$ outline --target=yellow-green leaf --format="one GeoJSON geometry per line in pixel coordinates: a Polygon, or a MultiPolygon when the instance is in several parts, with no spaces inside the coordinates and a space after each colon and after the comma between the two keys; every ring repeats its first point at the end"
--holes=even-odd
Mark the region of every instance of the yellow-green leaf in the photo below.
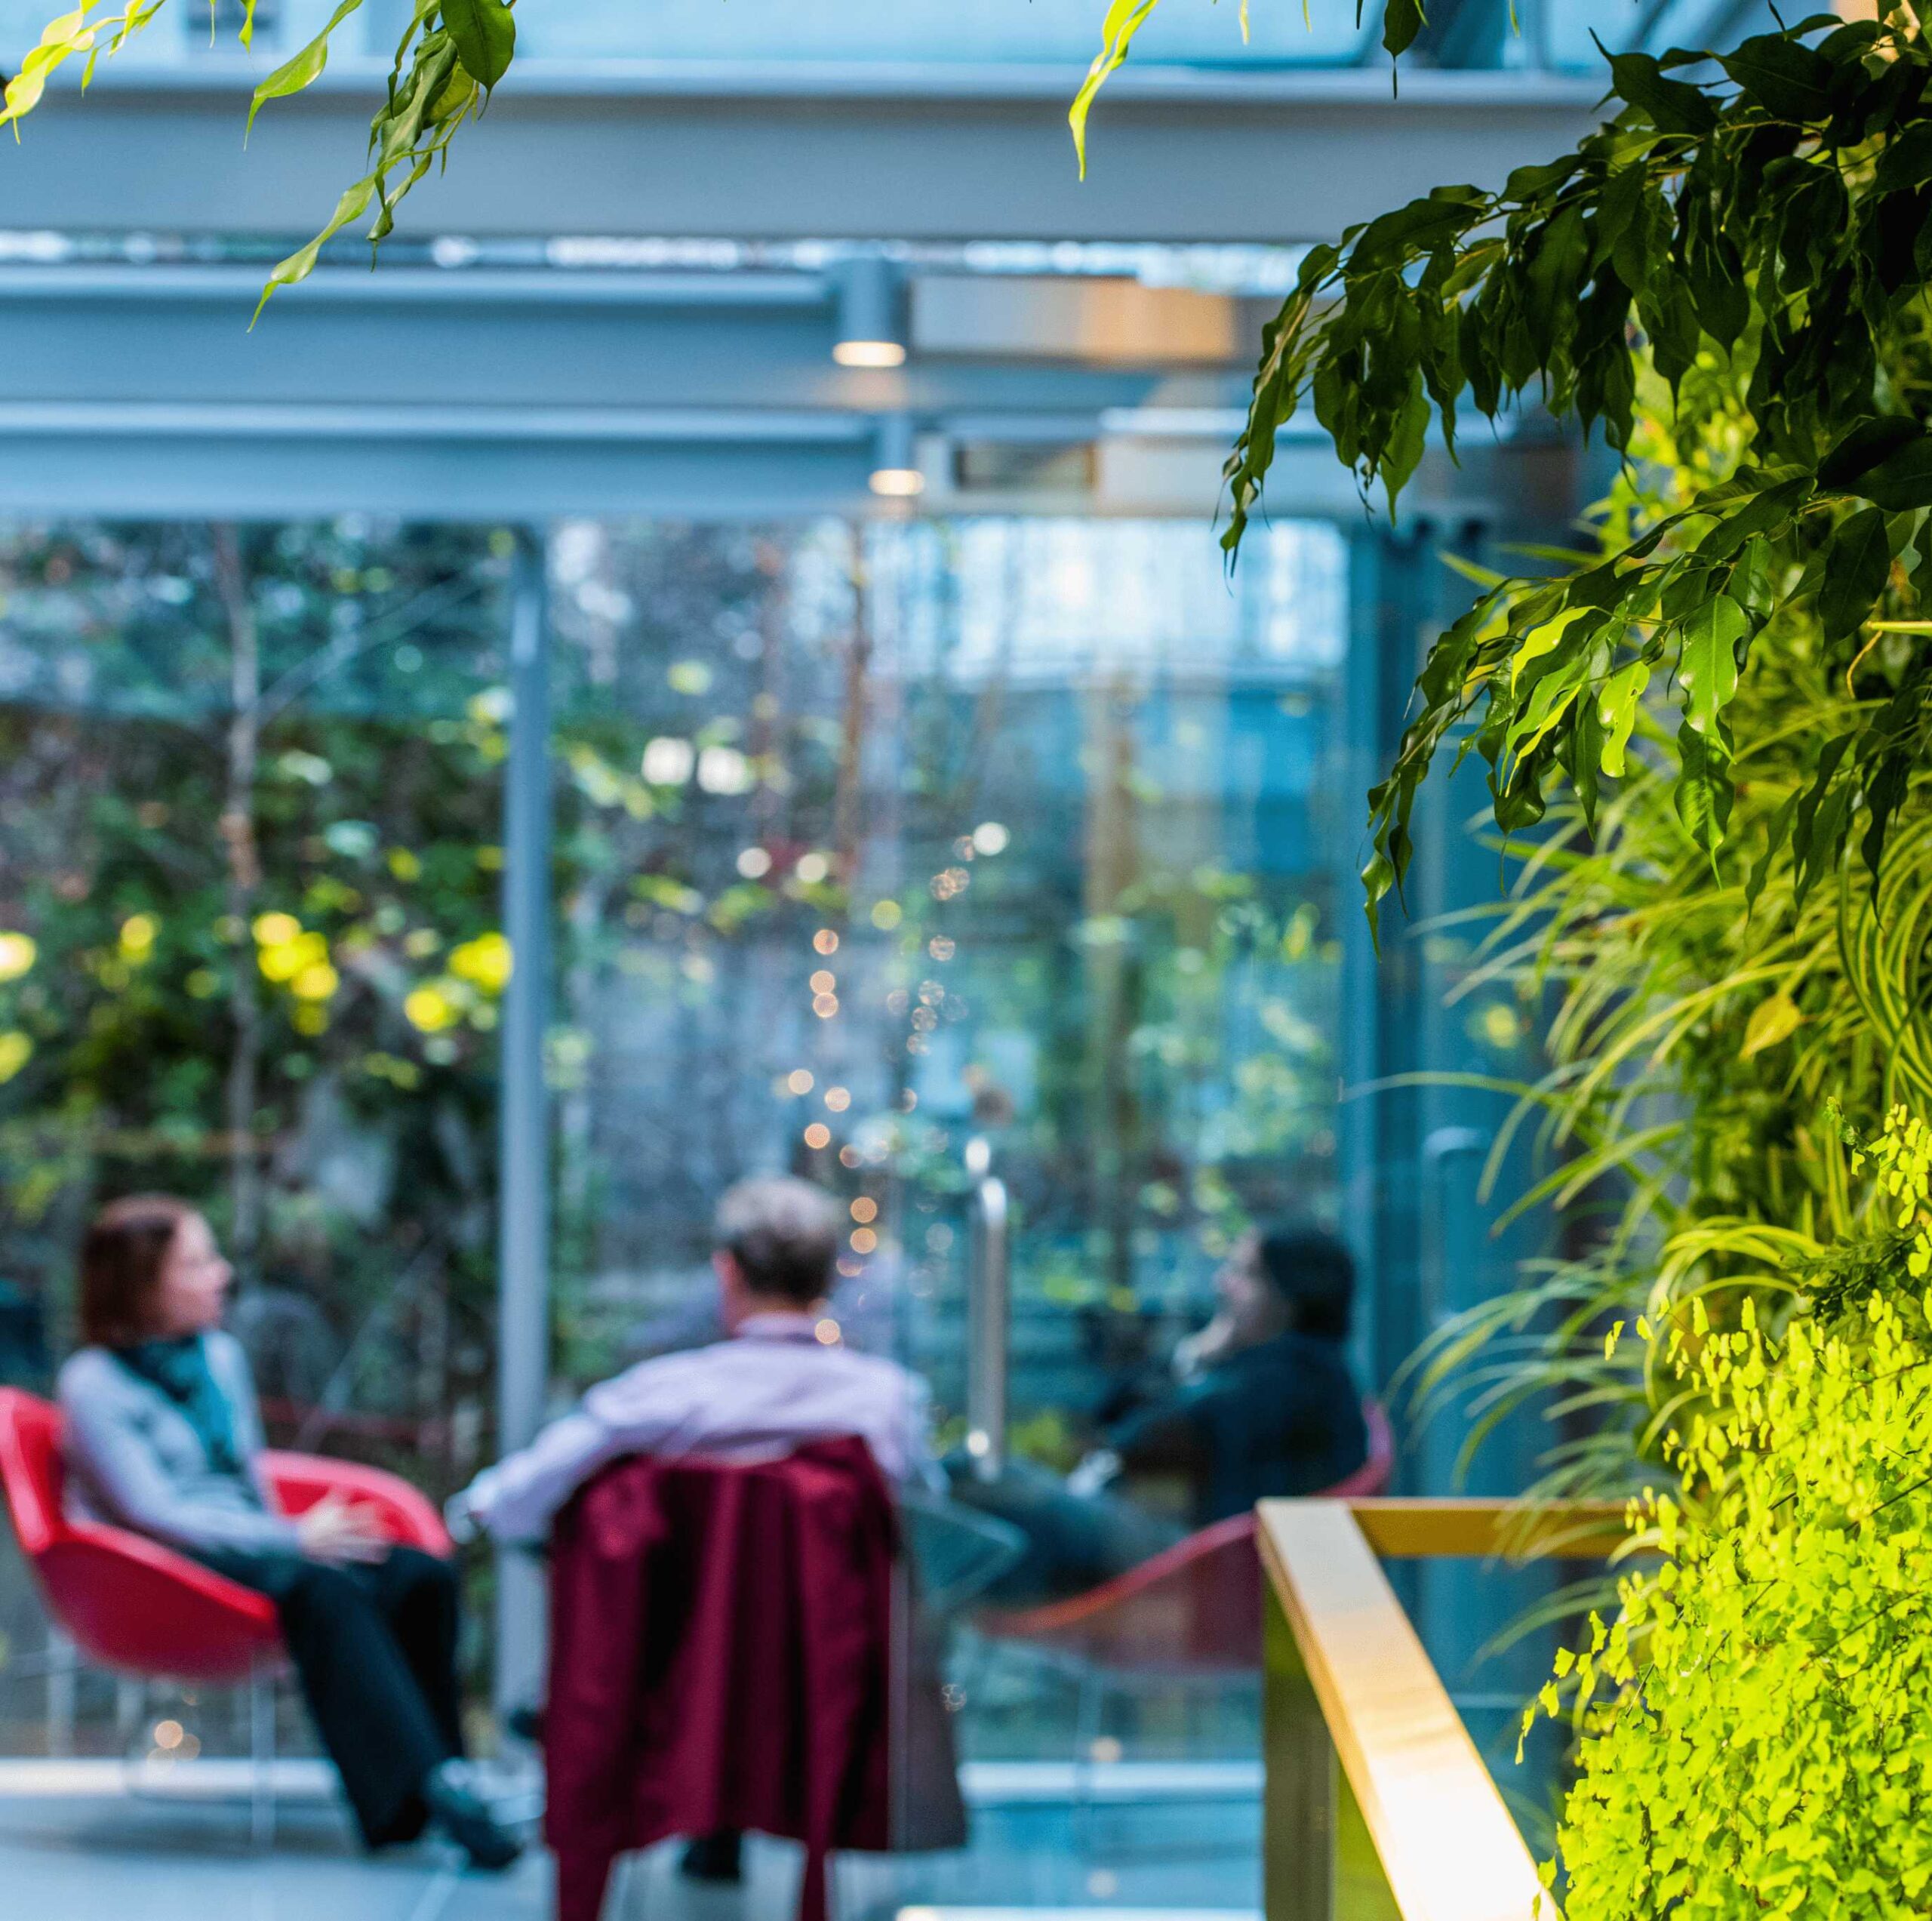
{"type": "Polygon", "coordinates": [[[1788,996],[1780,993],[1765,1000],[1754,1011],[1747,1025],[1745,1037],[1739,1053],[1740,1059],[1748,1059],[1786,1039],[1802,1022],[1804,1017],[1795,1002],[1788,996]]]}
{"type": "Polygon", "coordinates": [[[269,99],[289,97],[304,89],[321,75],[327,63],[331,35],[337,27],[362,5],[362,0],[342,0],[323,29],[306,45],[257,85],[252,97],[245,128],[245,137],[260,107],[269,99]]]}
{"type": "Polygon", "coordinates": [[[1158,0],[1112,0],[1103,23],[1103,48],[1094,60],[1069,109],[1069,122],[1074,138],[1081,178],[1085,174],[1085,130],[1091,105],[1103,84],[1125,60],[1134,35],[1152,11],[1158,0]]]}
{"type": "Polygon", "coordinates": [[[377,177],[371,173],[343,192],[328,223],[309,242],[277,264],[267,280],[251,322],[251,328],[273,293],[281,287],[296,284],[314,269],[321,246],[341,229],[360,217],[368,208],[377,189],[377,177]]]}
{"type": "Polygon", "coordinates": [[[1638,660],[1607,677],[1598,694],[1598,714],[1604,734],[1598,762],[1602,773],[1612,777],[1622,777],[1626,772],[1627,747],[1641,700],[1651,675],[1650,663],[1638,660]]]}
{"type": "Polygon", "coordinates": [[[1592,610],[1584,607],[1565,608],[1549,620],[1530,630],[1512,657],[1511,669],[1512,688],[1519,685],[1525,667],[1556,648],[1566,629],[1592,610]]]}

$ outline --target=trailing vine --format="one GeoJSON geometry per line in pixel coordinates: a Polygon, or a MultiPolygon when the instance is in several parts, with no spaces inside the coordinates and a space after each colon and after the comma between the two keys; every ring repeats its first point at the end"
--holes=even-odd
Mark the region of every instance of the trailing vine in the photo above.
{"type": "MultiPolygon", "coordinates": [[[[328,241],[368,216],[365,237],[376,247],[392,232],[399,204],[438,161],[446,161],[451,142],[465,125],[480,116],[515,58],[515,25],[511,0],[416,0],[397,44],[383,101],[371,119],[366,171],[342,192],[328,221],[309,242],[273,267],[256,311],[276,291],[308,276],[328,241]]],[[[117,54],[159,13],[167,0],[130,0],[121,11],[103,11],[108,0],[82,0],[80,6],[52,20],[6,84],[0,104],[0,125],[19,124],[42,100],[49,79],[70,60],[81,60],[82,88],[91,80],[99,59],[117,54]]],[[[255,88],[246,121],[249,128],[264,104],[302,92],[325,70],[334,34],[361,8],[363,0],[341,0],[321,31],[255,88]]],[[[238,35],[244,46],[252,45],[255,0],[247,0],[238,35]]]]}
{"type": "Polygon", "coordinates": [[[1820,747],[1811,780],[1774,828],[1810,877],[1832,870],[1855,813],[1863,816],[1859,852],[1874,871],[1926,738],[1932,671],[1918,613],[1932,585],[1932,446],[1924,389],[1902,379],[1895,343],[1921,317],[1932,259],[1932,63],[1912,5],[1887,0],[1878,19],[1850,23],[1821,14],[1721,54],[1623,53],[1609,60],[1620,112],[1567,155],[1516,171],[1499,192],[1447,186],[1312,250],[1266,338],[1248,423],[1228,465],[1232,552],[1258,507],[1278,434],[1306,402],[1363,484],[1385,488],[1391,509],[1420,462],[1432,414],[1452,452],[1463,409],[1500,421],[1529,392],[1627,450],[1635,405],[1634,337],[1674,389],[1706,352],[1739,374],[1750,439],[1730,474],[1623,546],[1556,578],[1499,581],[1431,649],[1395,766],[1370,796],[1374,851],[1364,870],[1371,913],[1407,871],[1414,800],[1444,747],[1486,759],[1497,824],[1513,833],[1543,821],[1555,789],[1566,784],[1592,822],[1610,783],[1621,777],[1638,707],[1654,681],[1668,687],[1678,719],[1675,805],[1699,847],[1715,864],[1736,798],[1731,706],[1766,624],[1795,602],[1816,611],[1831,675],[1862,699],[1854,719],[1820,747]]]}
{"type": "Polygon", "coordinates": [[[1687,1921],[1739,1921],[1770,1913],[1801,1921],[1923,1914],[1932,1888],[1932,1347],[1927,1339],[1930,1132],[1901,1107],[1854,1165],[1867,1179],[1866,1220],[1831,1252],[1837,1270],[1866,1270],[1869,1283],[1854,1297],[1774,1321],[1759,1317],[1748,1298],[1732,1328],[1717,1326],[1700,1298],[1638,1330],[1678,1391],[1666,1451],[1675,1485],[1648,1488],[1631,1504],[1632,1547],[1658,1557],[1623,1576],[1612,1621],[1593,1615],[1581,1645],[1558,1652],[1554,1675],[1523,1719],[1567,1715],[1582,1736],[1558,1836],[1568,1921],[1644,1921],[1666,1912],[1687,1921]]]}

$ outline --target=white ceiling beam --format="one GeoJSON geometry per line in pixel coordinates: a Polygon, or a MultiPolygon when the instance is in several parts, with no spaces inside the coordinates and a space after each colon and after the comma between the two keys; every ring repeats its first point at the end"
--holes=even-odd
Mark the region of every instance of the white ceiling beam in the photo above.
{"type": "MultiPolygon", "coordinates": [[[[1592,124],[1595,85],[1531,75],[1410,72],[1394,99],[1386,72],[1355,69],[1255,72],[1125,70],[1112,82],[1094,115],[1088,179],[1077,178],[1064,112],[1077,74],[1047,69],[681,69],[615,62],[593,71],[534,63],[506,82],[483,124],[464,131],[446,175],[426,180],[404,204],[401,230],[484,237],[576,234],[911,239],[1042,239],[1297,242],[1321,239],[1448,180],[1497,185],[1512,166],[1561,151],[1592,124]]],[[[0,223],[13,228],[307,236],[361,165],[377,90],[367,63],[342,63],[306,94],[266,109],[243,151],[246,76],[213,58],[200,69],[102,70],[88,99],[57,88],[0,157],[0,223]]]]}

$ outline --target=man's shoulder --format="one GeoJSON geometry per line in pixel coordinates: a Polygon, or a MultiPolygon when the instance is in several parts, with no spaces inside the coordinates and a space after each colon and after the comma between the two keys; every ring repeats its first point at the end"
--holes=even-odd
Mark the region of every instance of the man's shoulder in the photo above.
{"type": "Polygon", "coordinates": [[[902,1393],[924,1394],[927,1390],[923,1378],[891,1356],[869,1352],[842,1344],[832,1350],[837,1359],[857,1376],[876,1384],[882,1390],[889,1389],[902,1393]]]}
{"type": "Polygon", "coordinates": [[[648,1357],[608,1378],[590,1390],[591,1394],[607,1393],[624,1396],[661,1393],[701,1379],[730,1362],[727,1351],[734,1344],[722,1341],[648,1357]]]}
{"type": "Polygon", "coordinates": [[[714,1390],[721,1378],[790,1376],[800,1367],[838,1369],[854,1384],[881,1395],[918,1395],[925,1392],[920,1378],[891,1358],[842,1346],[821,1347],[814,1343],[728,1339],[641,1360],[590,1390],[592,1397],[605,1397],[620,1404],[646,1399],[657,1401],[714,1390]]]}

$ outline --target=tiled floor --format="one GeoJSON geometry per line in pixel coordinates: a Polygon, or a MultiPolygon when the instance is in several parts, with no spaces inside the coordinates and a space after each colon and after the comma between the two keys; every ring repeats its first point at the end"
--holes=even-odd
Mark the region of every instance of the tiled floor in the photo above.
{"type": "MultiPolygon", "coordinates": [[[[546,1921],[549,1864],[536,1853],[503,1878],[458,1873],[451,1857],[429,1846],[371,1861],[358,1855],[338,1809],[312,1795],[282,1802],[272,1852],[251,1849],[245,1802],[131,1795],[97,1764],[78,1775],[28,1774],[0,1771],[0,1913],[44,1921],[546,1921]]],[[[1172,1769],[1106,1782],[1106,1798],[1081,1809],[1070,1805],[1051,1775],[992,1770],[973,1781],[973,1843],[959,1853],[894,1859],[846,1857],[835,1870],[835,1899],[840,1921],[888,1921],[903,1907],[942,1910],[918,1921],[1001,1921],[1002,1916],[1072,1908],[1112,1916],[1247,1919],[1258,1907],[1258,1808],[1251,1771],[1222,1768],[1199,1773],[1172,1769]]],[[[676,1875],[675,1846],[626,1863],[605,1913],[614,1921],[789,1921],[795,1893],[798,1854],[788,1845],[754,1839],[742,1889],[695,1886],[676,1875]]]]}
{"type": "MultiPolygon", "coordinates": [[[[38,1663],[46,1627],[0,1527],[0,1921],[549,1921],[550,1872],[539,1853],[500,1879],[465,1874],[432,1846],[369,1861],[359,1854],[318,1759],[291,1692],[281,1699],[276,1841],[266,1855],[251,1847],[245,1702],[217,1692],[200,1700],[158,1688],[123,1703],[110,1677],[83,1670],[66,1695],[66,1735],[79,1761],[44,1760],[56,1721],[54,1690],[38,1663]],[[175,1715],[208,1744],[192,1770],[129,1790],[128,1769],[105,1756],[139,1750],[138,1731],[175,1715]],[[172,1784],[192,1781],[201,1791],[186,1799],[172,1784]]],[[[903,1907],[941,1910],[916,1921],[1048,1921],[1048,1911],[1078,1909],[1095,1921],[1244,1921],[1260,1907],[1258,1716],[1251,1692],[1225,1701],[1116,1703],[1089,1726],[1093,1751],[1110,1758],[1074,1769],[1078,1704],[1066,1677],[967,1648],[958,1669],[964,1786],[972,1812],[972,1842],[959,1852],[899,1858],[846,1857],[834,1871],[837,1921],[892,1921],[903,1907]]],[[[605,1921],[792,1921],[799,1858],[789,1845],[754,1839],[742,1890],[696,1886],[677,1876],[675,1846],[626,1865],[605,1921]]]]}

